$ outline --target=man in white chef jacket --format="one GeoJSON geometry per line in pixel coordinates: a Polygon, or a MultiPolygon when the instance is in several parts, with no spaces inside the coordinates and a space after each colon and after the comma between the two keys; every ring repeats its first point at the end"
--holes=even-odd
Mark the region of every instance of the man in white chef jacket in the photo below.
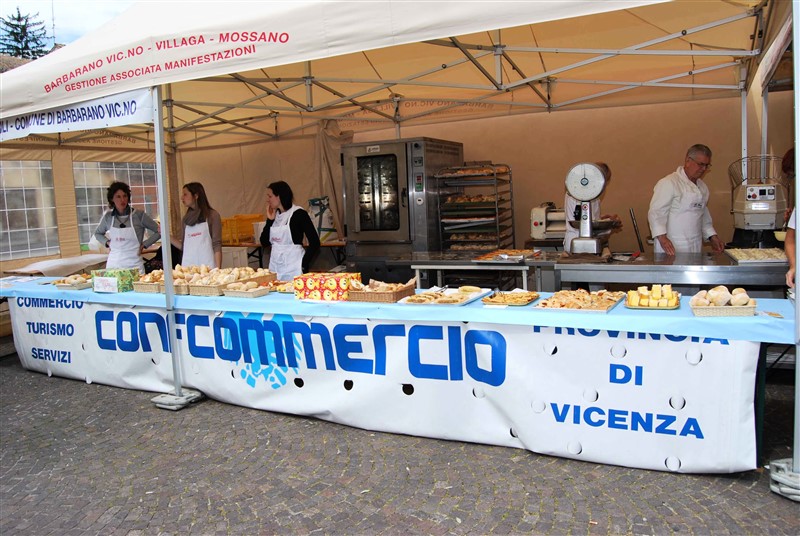
{"type": "Polygon", "coordinates": [[[712,151],[705,145],[697,144],[688,149],[684,164],[674,172],[659,180],[654,189],[648,213],[648,218],[656,253],[664,253],[673,257],[676,253],[693,253],[701,251],[704,238],[708,240],[715,252],[723,252],[724,244],[715,231],[707,205],[710,191],[702,179],[711,166],[712,151]]]}

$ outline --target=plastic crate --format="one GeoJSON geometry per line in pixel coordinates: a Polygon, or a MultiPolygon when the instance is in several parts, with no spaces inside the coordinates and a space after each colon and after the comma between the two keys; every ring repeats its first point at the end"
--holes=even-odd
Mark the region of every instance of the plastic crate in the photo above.
{"type": "Polygon", "coordinates": [[[253,224],[264,220],[265,216],[258,214],[242,214],[227,218],[222,218],[222,243],[226,245],[236,245],[249,242],[257,242],[259,237],[254,237],[254,228],[253,224]]]}

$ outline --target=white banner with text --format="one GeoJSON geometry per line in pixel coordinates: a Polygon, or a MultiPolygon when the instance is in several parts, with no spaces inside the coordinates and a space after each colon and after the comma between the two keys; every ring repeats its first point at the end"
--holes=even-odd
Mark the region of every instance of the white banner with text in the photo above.
{"type": "MultiPolygon", "coordinates": [[[[253,408],[310,416],[364,429],[521,448],[543,454],[632,467],[688,473],[735,472],[756,468],[755,422],[753,406],[758,343],[722,339],[616,331],[466,322],[441,322],[326,318],[258,313],[178,311],[175,326],[185,384],[217,400],[253,408]]],[[[129,388],[166,391],[171,377],[168,324],[162,310],[41,298],[16,297],[10,300],[16,346],[24,366],[30,370],[129,388]]]]}
{"type": "Polygon", "coordinates": [[[153,108],[152,91],[148,89],[139,89],[75,104],[17,116],[0,119],[0,142],[22,138],[32,134],[39,134],[90,130],[132,124],[153,123],[153,108]]]}

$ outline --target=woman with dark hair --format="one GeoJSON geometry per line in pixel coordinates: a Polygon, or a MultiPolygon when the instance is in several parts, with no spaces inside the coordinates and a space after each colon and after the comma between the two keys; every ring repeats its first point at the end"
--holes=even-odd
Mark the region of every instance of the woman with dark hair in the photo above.
{"type": "Polygon", "coordinates": [[[182,220],[182,231],[180,235],[183,238],[172,237],[171,241],[174,246],[182,250],[182,265],[205,265],[215,269],[221,267],[222,255],[222,222],[220,214],[210,206],[203,185],[198,182],[190,182],[183,186],[181,200],[187,211],[182,220]]]}
{"type": "Polygon", "coordinates": [[[114,182],[107,189],[107,199],[109,207],[101,219],[94,233],[95,238],[109,249],[109,254],[106,265],[106,269],[123,268],[138,268],[141,274],[145,273],[142,251],[159,240],[161,236],[158,225],[152,218],[142,211],[136,210],[130,205],[131,189],[125,182],[114,182]],[[145,230],[149,230],[149,236],[145,239],[145,230]]]}
{"type": "Polygon", "coordinates": [[[320,241],[315,227],[308,213],[299,206],[293,204],[293,193],[289,185],[282,180],[267,185],[267,215],[266,224],[259,239],[263,247],[271,245],[269,270],[276,273],[279,280],[289,280],[308,271],[311,263],[320,248],[320,241]],[[303,247],[303,237],[307,239],[308,247],[303,247]]]}

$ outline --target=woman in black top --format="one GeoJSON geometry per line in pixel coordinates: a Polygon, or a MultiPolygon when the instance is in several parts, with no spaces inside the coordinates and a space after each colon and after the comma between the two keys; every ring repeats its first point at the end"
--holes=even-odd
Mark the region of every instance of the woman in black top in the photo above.
{"type": "Polygon", "coordinates": [[[267,215],[266,224],[259,239],[263,247],[271,246],[269,269],[277,274],[279,280],[287,281],[309,270],[310,265],[320,248],[320,241],[315,227],[308,213],[301,207],[293,204],[293,193],[289,185],[282,180],[270,184],[267,188],[267,215]],[[303,240],[304,236],[309,246],[303,248],[303,240]]]}

